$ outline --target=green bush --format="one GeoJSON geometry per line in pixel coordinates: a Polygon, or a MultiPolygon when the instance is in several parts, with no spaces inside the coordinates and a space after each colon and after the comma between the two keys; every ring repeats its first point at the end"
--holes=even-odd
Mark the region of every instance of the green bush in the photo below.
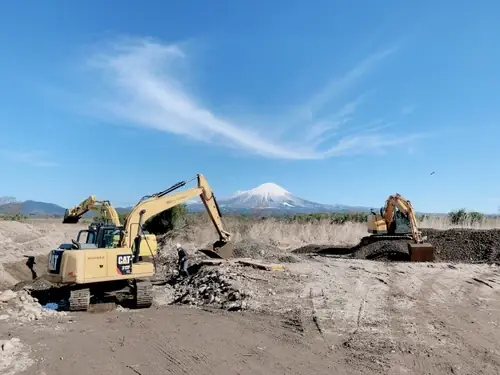
{"type": "Polygon", "coordinates": [[[0,220],[11,221],[17,221],[21,222],[26,220],[29,217],[25,215],[20,213],[16,213],[14,214],[6,214],[0,215],[0,220]]]}
{"type": "MultiPolygon", "coordinates": [[[[151,218],[145,223],[144,222],[143,228],[150,233],[157,234],[163,234],[168,232],[178,227],[186,218],[187,212],[187,208],[185,204],[181,204],[173,207],[151,218]]],[[[124,224],[129,212],[124,213],[118,213],[119,218],[122,225],[124,224]]],[[[104,217],[100,216],[94,217],[94,221],[100,222],[104,222],[104,217]]]]}
{"type": "Polygon", "coordinates": [[[475,211],[471,212],[467,212],[464,208],[458,210],[450,212],[448,215],[451,224],[458,225],[462,225],[468,222],[472,224],[479,224],[484,222],[485,218],[484,214],[475,211]]]}
{"type": "Polygon", "coordinates": [[[186,214],[187,212],[187,208],[185,204],[181,204],[173,207],[149,219],[144,225],[144,229],[150,233],[157,234],[163,234],[168,232],[178,227],[181,223],[185,221],[186,214]]]}
{"type": "Polygon", "coordinates": [[[477,212],[470,212],[468,215],[470,222],[474,224],[476,223],[479,224],[483,222],[484,222],[485,218],[484,214],[477,212]]]}
{"type": "Polygon", "coordinates": [[[308,223],[321,221],[328,220],[333,224],[342,224],[350,222],[357,223],[363,223],[367,221],[368,215],[367,213],[360,213],[354,212],[352,213],[322,213],[302,214],[298,214],[287,216],[285,216],[281,219],[287,222],[291,222],[308,223]]]}

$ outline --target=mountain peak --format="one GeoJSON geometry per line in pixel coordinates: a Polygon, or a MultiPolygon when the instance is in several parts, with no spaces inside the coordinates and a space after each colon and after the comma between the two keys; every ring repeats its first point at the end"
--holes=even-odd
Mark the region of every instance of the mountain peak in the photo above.
{"type": "Polygon", "coordinates": [[[248,192],[254,195],[277,197],[285,196],[290,194],[290,192],[289,192],[280,186],[274,183],[269,182],[260,185],[257,187],[248,192]]]}

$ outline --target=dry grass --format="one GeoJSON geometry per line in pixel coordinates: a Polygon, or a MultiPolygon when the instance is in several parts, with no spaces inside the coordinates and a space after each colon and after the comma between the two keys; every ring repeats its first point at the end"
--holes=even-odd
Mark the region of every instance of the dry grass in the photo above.
{"type": "MultiPolygon", "coordinates": [[[[368,235],[365,223],[332,224],[328,219],[308,223],[288,222],[272,218],[262,219],[243,219],[236,217],[224,217],[228,232],[233,234],[233,242],[237,244],[243,241],[251,241],[274,246],[284,249],[291,249],[310,244],[339,246],[346,245],[355,245],[364,236],[368,235]]],[[[203,218],[199,218],[194,222],[178,230],[173,234],[165,239],[165,246],[169,247],[179,242],[192,249],[208,245],[217,239],[217,234],[207,216],[203,218]]],[[[430,228],[443,230],[455,228],[489,229],[500,228],[500,218],[487,219],[483,224],[451,225],[447,217],[430,217],[420,223],[421,228],[430,228]]]]}
{"type": "Polygon", "coordinates": [[[500,217],[490,217],[486,218],[483,222],[479,223],[475,223],[468,221],[461,225],[452,225],[447,217],[430,217],[424,219],[420,225],[421,228],[430,228],[434,229],[445,230],[455,228],[464,228],[480,230],[495,229],[500,229],[500,217]]]}

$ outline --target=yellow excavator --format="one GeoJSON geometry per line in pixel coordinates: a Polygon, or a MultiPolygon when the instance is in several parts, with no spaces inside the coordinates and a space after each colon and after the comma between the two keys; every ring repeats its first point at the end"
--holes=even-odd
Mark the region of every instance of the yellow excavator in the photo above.
{"type": "MultiPolygon", "coordinates": [[[[88,211],[97,211],[104,220],[104,222],[93,222],[89,225],[88,229],[79,231],[76,241],[72,240],[74,244],[62,244],[60,248],[70,249],[74,247],[85,248],[94,248],[94,245],[102,245],[97,247],[105,248],[109,247],[110,237],[118,230],[122,229],[119,216],[116,210],[108,200],[97,200],[95,196],[91,195],[76,206],[65,211],[63,223],[68,224],[76,224],[88,211]],[[86,235],[85,242],[82,242],[82,235],[86,235]]],[[[117,238],[115,233],[115,239],[117,238]]]]}
{"type": "Polygon", "coordinates": [[[63,223],[77,223],[89,210],[98,211],[105,220],[110,222],[114,225],[119,226],[121,225],[118,213],[108,200],[101,201],[96,199],[96,198],[93,194],[76,206],[70,209],[66,210],[63,220],[63,223]]]}
{"type": "Polygon", "coordinates": [[[408,247],[411,261],[426,261],[434,259],[434,246],[426,242],[427,238],[423,236],[419,228],[416,213],[410,201],[399,194],[389,195],[384,206],[380,209],[380,213],[377,213],[372,210],[367,223],[367,230],[372,235],[361,238],[361,245],[363,246],[377,241],[386,240],[410,240],[408,247]]]}
{"type": "Polygon", "coordinates": [[[111,219],[112,224],[95,223],[87,230],[80,231],[77,240],[72,240],[72,244],[63,244],[49,253],[48,266],[46,279],[61,286],[70,311],[86,311],[94,301],[102,301],[119,296],[131,299],[133,308],[146,308],[151,306],[153,301],[151,277],[155,274],[154,256],[158,253],[156,235],[145,232],[143,225],[149,219],[195,196],[200,196],[220,238],[214,242],[212,249],[203,251],[207,256],[226,259],[232,257],[233,251],[231,241],[231,234],[224,229],[219,208],[214,194],[205,178],[201,173],[191,180],[180,182],[161,192],[144,197],[133,207],[121,226],[116,211],[107,200],[105,204],[98,203],[92,196],[74,208],[67,210],[63,222],[76,223],[86,212],[99,204],[111,219]],[[170,194],[195,179],[198,183],[197,187],[170,194]],[[81,233],[88,233],[85,243],[80,241],[81,233]]]}

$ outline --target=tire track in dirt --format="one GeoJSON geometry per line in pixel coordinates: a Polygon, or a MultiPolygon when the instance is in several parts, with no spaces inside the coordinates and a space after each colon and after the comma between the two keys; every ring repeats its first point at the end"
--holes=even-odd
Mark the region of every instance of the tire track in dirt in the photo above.
{"type": "Polygon", "coordinates": [[[485,374],[498,373],[500,366],[500,355],[497,345],[499,332],[490,324],[483,324],[479,322],[488,321],[491,315],[497,317],[500,310],[498,302],[499,291],[485,286],[479,282],[473,283],[468,279],[479,280],[492,276],[492,272],[484,266],[462,265],[461,267],[471,269],[464,279],[446,278],[446,274],[453,274],[452,270],[445,270],[443,277],[432,288],[440,294],[435,298],[438,293],[421,298],[422,308],[427,316],[432,317],[431,325],[437,325],[441,335],[448,339],[446,345],[447,355],[450,359],[448,365],[456,370],[485,374]],[[459,291],[450,293],[453,298],[446,298],[450,290],[450,279],[461,284],[459,291]],[[442,313],[438,313],[435,305],[443,300],[446,302],[442,313]],[[445,314],[446,310],[453,310],[453,313],[445,314]],[[488,303],[493,302],[493,307],[488,303]],[[485,306],[489,312],[485,312],[485,306]]]}
{"type": "MultiPolygon", "coordinates": [[[[494,373],[498,371],[498,362],[488,366],[488,370],[484,372],[478,372],[478,367],[483,367],[484,363],[478,361],[478,349],[484,344],[484,337],[479,338],[478,334],[472,330],[464,329],[468,324],[465,317],[477,314],[473,305],[481,284],[474,286],[465,286],[465,280],[457,279],[456,267],[461,267],[465,269],[466,279],[471,278],[486,267],[482,266],[461,265],[450,267],[446,265],[431,265],[426,271],[419,273],[408,271],[409,275],[403,278],[401,274],[393,273],[394,277],[391,280],[391,286],[397,294],[403,295],[409,302],[405,310],[401,304],[392,310],[399,313],[393,315],[392,324],[394,330],[405,334],[403,342],[409,347],[412,353],[404,354],[395,361],[390,373],[399,374],[404,370],[417,374],[462,372],[469,373],[494,373]],[[417,290],[413,287],[413,293],[408,293],[408,288],[402,292],[401,285],[407,285],[409,281],[414,286],[419,285],[417,290]],[[405,327],[400,325],[406,312],[413,323],[405,327]]],[[[482,286],[484,290],[489,288],[482,286]]]]}
{"type": "Polygon", "coordinates": [[[367,261],[361,261],[325,260],[329,267],[319,268],[314,268],[312,280],[306,284],[301,297],[310,300],[312,306],[310,312],[314,317],[326,344],[330,346],[333,353],[341,356],[337,361],[340,366],[345,367],[348,374],[385,374],[388,365],[382,353],[392,350],[393,344],[389,334],[388,321],[386,307],[381,297],[387,293],[387,284],[384,279],[388,275],[381,267],[382,263],[375,263],[367,261]]]}
{"type": "MultiPolygon", "coordinates": [[[[64,329],[55,331],[54,327],[38,332],[28,325],[15,331],[38,349],[37,355],[43,358],[35,370],[56,375],[70,374],[83,375],[113,373],[133,374],[137,371],[144,375],[170,374],[181,375],[189,373],[226,375],[241,374],[279,374],[284,373],[292,375],[325,374],[337,373],[338,369],[323,346],[283,327],[281,319],[274,317],[248,315],[244,313],[210,313],[196,309],[169,307],[144,311],[112,312],[93,314],[75,314],[75,320],[70,324],[64,324],[64,329]],[[46,346],[40,345],[42,337],[46,346]]],[[[24,375],[35,374],[33,368],[24,375]]]]}
{"type": "MultiPolygon", "coordinates": [[[[431,362],[424,358],[427,354],[426,341],[422,336],[427,336],[427,329],[420,324],[422,318],[419,313],[417,302],[419,298],[429,292],[424,284],[429,275],[424,265],[416,265],[401,263],[394,263],[389,265],[391,277],[389,282],[390,288],[387,301],[391,320],[391,332],[398,342],[397,353],[391,359],[391,367],[387,374],[419,374],[440,373],[439,369],[431,362]]],[[[433,286],[439,274],[433,273],[428,282],[433,286]]]]}

